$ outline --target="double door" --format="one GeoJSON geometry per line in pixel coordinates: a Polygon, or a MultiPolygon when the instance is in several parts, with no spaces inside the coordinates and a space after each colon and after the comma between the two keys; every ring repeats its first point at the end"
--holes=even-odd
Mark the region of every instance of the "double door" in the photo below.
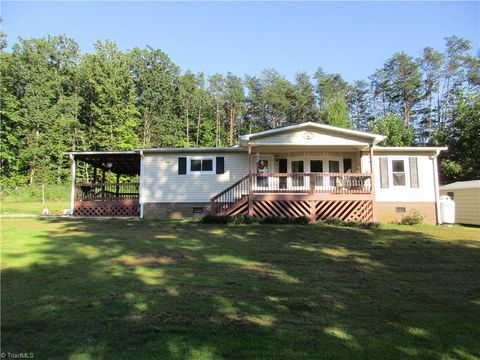
{"type": "Polygon", "coordinates": [[[316,189],[336,187],[336,176],[325,176],[324,173],[340,173],[344,172],[342,159],[336,158],[311,158],[307,159],[303,158],[288,158],[288,172],[293,173],[293,175],[288,179],[290,180],[288,185],[294,190],[308,190],[310,186],[310,175],[305,175],[303,174],[315,173],[314,180],[316,189]]]}

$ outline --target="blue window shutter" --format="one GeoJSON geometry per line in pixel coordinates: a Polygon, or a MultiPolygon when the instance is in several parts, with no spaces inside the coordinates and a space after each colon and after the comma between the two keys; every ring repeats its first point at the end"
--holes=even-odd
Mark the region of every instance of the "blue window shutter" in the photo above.
{"type": "Polygon", "coordinates": [[[216,157],[216,174],[224,174],[225,170],[224,157],[216,157]]]}
{"type": "Polygon", "coordinates": [[[181,175],[185,175],[187,172],[187,158],[185,157],[179,157],[178,160],[178,174],[181,175]]]}

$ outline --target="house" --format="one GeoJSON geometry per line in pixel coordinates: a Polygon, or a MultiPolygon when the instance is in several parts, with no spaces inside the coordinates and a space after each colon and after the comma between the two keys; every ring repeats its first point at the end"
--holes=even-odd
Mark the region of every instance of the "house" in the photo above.
{"type": "Polygon", "coordinates": [[[314,220],[336,218],[346,221],[375,221],[386,222],[397,221],[413,210],[419,211],[428,223],[438,223],[438,199],[439,195],[437,157],[444,148],[434,147],[384,147],[377,145],[385,138],[380,135],[308,122],[300,124],[242,135],[238,146],[209,148],[168,148],[136,149],[120,152],[69,152],[72,168],[71,213],[77,216],[128,216],[173,218],[211,213],[225,215],[247,214],[260,217],[275,216],[293,217],[307,216],[314,220]],[[93,183],[75,184],[76,162],[84,162],[93,168],[93,183]],[[138,175],[139,183],[119,182],[121,174],[138,175]],[[116,182],[105,182],[107,172],[117,174],[116,182]]]}
{"type": "Polygon", "coordinates": [[[480,225],[480,180],[474,180],[472,181],[462,181],[453,183],[440,187],[440,195],[447,195],[455,201],[455,222],[461,224],[480,225]]]}

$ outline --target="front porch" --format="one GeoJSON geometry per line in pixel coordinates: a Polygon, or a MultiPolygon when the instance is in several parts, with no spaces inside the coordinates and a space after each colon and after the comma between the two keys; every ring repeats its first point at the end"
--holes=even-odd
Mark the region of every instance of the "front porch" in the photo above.
{"type": "Polygon", "coordinates": [[[254,146],[248,144],[249,173],[230,187],[211,199],[211,210],[214,215],[235,215],[246,214],[257,217],[296,217],[305,216],[314,221],[331,218],[347,221],[374,222],[374,183],[372,146],[363,144],[336,146],[254,146]]]}

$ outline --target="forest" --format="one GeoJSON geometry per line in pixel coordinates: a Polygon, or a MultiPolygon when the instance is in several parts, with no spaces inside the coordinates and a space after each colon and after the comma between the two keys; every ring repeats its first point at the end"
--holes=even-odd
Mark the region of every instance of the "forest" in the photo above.
{"type": "Polygon", "coordinates": [[[123,51],[112,41],[97,41],[91,53],[83,53],[75,40],[62,35],[28,39],[20,38],[8,49],[6,36],[2,34],[0,44],[1,127],[0,131],[1,187],[69,182],[69,166],[65,151],[119,150],[142,147],[194,147],[227,146],[236,144],[239,134],[310,121],[383,134],[388,138],[380,145],[393,146],[449,146],[449,151],[441,157],[442,181],[480,179],[480,50],[472,48],[470,41],[456,36],[446,37],[443,49],[425,48],[417,54],[395,52],[367,78],[348,83],[341,74],[325,72],[320,66],[313,75],[300,70],[292,81],[273,68],[267,68],[257,75],[244,75],[229,73],[207,75],[180,68],[163,51],[149,47],[123,51]]]}

